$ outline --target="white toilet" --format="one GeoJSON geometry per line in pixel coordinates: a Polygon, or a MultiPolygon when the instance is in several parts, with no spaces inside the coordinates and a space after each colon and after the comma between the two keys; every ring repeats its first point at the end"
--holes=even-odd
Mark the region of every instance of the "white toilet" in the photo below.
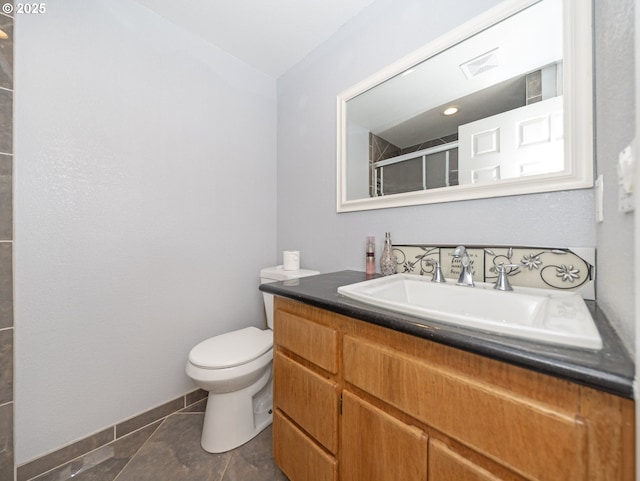
{"type": "MultiPolygon", "coordinates": [[[[212,337],[198,344],[190,351],[186,368],[187,375],[192,378],[197,386],[209,392],[202,433],[201,444],[206,451],[213,453],[221,453],[235,448],[247,442],[272,423],[272,385],[271,380],[273,352],[273,295],[263,293],[268,329],[262,330],[255,327],[249,327],[212,337]]],[[[301,269],[293,271],[285,271],[282,266],[277,266],[260,270],[261,283],[290,280],[320,274],[316,271],[301,269]]]]}

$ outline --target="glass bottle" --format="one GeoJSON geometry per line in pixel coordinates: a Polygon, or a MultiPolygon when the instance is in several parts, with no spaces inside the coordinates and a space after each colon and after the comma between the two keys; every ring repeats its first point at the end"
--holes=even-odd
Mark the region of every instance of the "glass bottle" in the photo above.
{"type": "Polygon", "coordinates": [[[386,232],[385,235],[384,247],[380,259],[380,265],[381,273],[385,276],[395,274],[397,271],[397,260],[396,256],[393,251],[390,234],[390,232],[386,232]]]}
{"type": "Polygon", "coordinates": [[[366,258],[366,275],[374,275],[376,271],[375,266],[375,238],[374,236],[367,237],[366,258]]]}

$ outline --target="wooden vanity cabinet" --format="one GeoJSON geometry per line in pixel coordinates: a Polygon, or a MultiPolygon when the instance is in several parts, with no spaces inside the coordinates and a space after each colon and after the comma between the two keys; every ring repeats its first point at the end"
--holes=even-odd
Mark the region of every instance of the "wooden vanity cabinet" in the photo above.
{"type": "Polygon", "coordinates": [[[273,421],[274,459],[290,480],[319,481],[338,481],[338,466],[337,457],[338,449],[340,386],[338,375],[339,371],[340,338],[338,329],[324,318],[330,318],[321,311],[308,312],[302,317],[278,307],[282,300],[276,297],[275,302],[276,315],[274,322],[274,416],[273,421]]]}
{"type": "Polygon", "coordinates": [[[291,481],[328,480],[355,481],[628,481],[634,480],[634,402],[564,380],[463,351],[277,296],[275,306],[274,407],[274,459],[291,481]]]}

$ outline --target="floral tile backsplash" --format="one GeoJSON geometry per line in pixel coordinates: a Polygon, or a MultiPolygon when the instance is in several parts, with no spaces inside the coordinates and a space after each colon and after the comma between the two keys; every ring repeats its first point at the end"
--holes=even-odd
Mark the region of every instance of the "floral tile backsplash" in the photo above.
{"type": "MultiPolygon", "coordinates": [[[[510,285],[573,291],[579,291],[585,299],[595,300],[595,248],[557,248],[514,246],[475,246],[465,246],[471,261],[474,282],[496,282],[497,274],[493,267],[502,264],[515,266],[507,268],[510,285]]],[[[394,245],[393,249],[398,261],[397,272],[429,276],[433,274],[434,265],[426,260],[438,261],[446,278],[457,279],[460,272],[460,260],[450,256],[456,246],[400,245],[394,245]]]]}

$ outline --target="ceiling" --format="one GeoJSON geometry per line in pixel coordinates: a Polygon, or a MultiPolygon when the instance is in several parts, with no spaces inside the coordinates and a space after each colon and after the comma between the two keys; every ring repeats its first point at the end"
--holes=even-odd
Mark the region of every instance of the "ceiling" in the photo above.
{"type": "Polygon", "coordinates": [[[141,4],[152,10],[164,18],[224,50],[246,63],[275,78],[279,77],[332,35],[344,24],[375,0],[193,0],[179,5],[173,0],[136,0],[141,4]]]}

